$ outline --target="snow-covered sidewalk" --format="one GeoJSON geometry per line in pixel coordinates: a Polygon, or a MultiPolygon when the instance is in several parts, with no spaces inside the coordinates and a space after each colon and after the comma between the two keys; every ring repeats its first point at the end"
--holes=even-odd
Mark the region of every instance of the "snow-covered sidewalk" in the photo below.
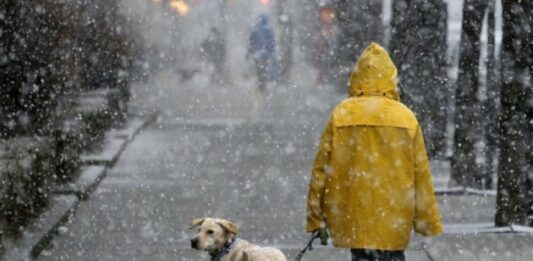
{"type": "MultiPolygon", "coordinates": [[[[223,96],[229,91],[240,87],[231,86],[226,89],[212,87],[196,92],[191,89],[178,87],[167,89],[163,98],[169,102],[154,102],[153,106],[162,112],[158,122],[144,130],[128,147],[89,200],[81,203],[73,221],[54,242],[51,248],[43,252],[39,260],[208,260],[207,254],[189,249],[192,233],[187,228],[192,218],[210,216],[229,218],[241,226],[241,237],[261,245],[273,245],[281,248],[291,260],[307,241],[309,235],[303,232],[305,217],[305,204],[309,174],[317,140],[330,107],[341,97],[328,88],[313,86],[311,80],[297,85],[273,87],[264,97],[252,91],[235,91],[233,96],[223,96]],[[248,117],[250,112],[242,109],[260,99],[260,118],[248,117]],[[190,114],[182,108],[192,108],[190,114]],[[189,96],[182,95],[186,89],[189,96]],[[227,106],[220,112],[220,106],[227,106]]],[[[445,235],[431,239],[414,237],[406,254],[409,260],[533,260],[533,235],[521,233],[483,233],[474,229],[493,221],[495,196],[487,195],[439,195],[439,203],[445,225],[445,235]]],[[[304,260],[349,260],[349,251],[317,246],[314,251],[308,253],[304,260]]],[[[137,99],[150,99],[150,95],[139,95],[137,99]]],[[[434,176],[442,176],[436,166],[434,176]]]]}
{"type": "MultiPolygon", "coordinates": [[[[256,244],[278,246],[292,260],[310,237],[304,231],[306,197],[310,171],[320,133],[333,106],[343,97],[335,92],[333,86],[316,86],[314,68],[307,66],[295,49],[295,70],[290,84],[269,87],[266,93],[260,93],[254,84],[254,79],[241,76],[247,65],[242,63],[245,51],[245,34],[232,27],[230,58],[231,82],[223,84],[211,83],[205,70],[183,82],[173,67],[160,72],[149,82],[133,87],[132,109],[140,114],[158,111],[160,116],[156,124],[148,127],[126,149],[89,200],[81,203],[73,221],[38,260],[210,260],[207,254],[190,249],[190,239],[195,232],[187,230],[192,218],[208,216],[220,217],[234,220],[240,227],[240,236],[256,244]]],[[[524,233],[482,233],[476,229],[493,222],[495,197],[490,195],[443,195],[438,197],[445,227],[445,235],[434,238],[413,237],[407,253],[407,260],[533,260],[533,235],[524,233]]],[[[349,260],[349,251],[317,246],[303,259],[324,261],[349,260]]],[[[446,188],[447,178],[445,169],[434,163],[436,188],[446,188]]],[[[190,33],[198,39],[200,23],[192,23],[190,33]]],[[[186,65],[190,69],[203,67],[195,64],[186,65]]],[[[183,36],[192,44],[194,37],[183,36]]],[[[189,55],[188,61],[194,61],[194,55],[189,55]]]]}

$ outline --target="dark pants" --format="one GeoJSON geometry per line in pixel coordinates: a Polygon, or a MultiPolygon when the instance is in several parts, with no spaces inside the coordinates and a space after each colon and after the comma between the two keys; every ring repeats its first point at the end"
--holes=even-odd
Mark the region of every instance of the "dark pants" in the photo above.
{"type": "Polygon", "coordinates": [[[269,64],[269,60],[267,59],[257,58],[259,59],[254,59],[254,61],[256,69],[258,84],[260,91],[265,91],[266,86],[269,79],[268,80],[269,64]]]}
{"type": "Polygon", "coordinates": [[[352,257],[352,261],[405,261],[405,256],[404,251],[400,250],[396,251],[386,251],[382,250],[364,249],[352,249],[351,251],[352,257]]]}

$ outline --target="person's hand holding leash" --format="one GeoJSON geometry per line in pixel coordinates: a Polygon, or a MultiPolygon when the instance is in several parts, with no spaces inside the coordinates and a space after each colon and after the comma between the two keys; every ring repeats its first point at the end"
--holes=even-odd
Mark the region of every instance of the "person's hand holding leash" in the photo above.
{"type": "Polygon", "coordinates": [[[328,245],[329,234],[328,233],[327,228],[323,227],[325,228],[321,228],[315,231],[315,233],[318,233],[318,235],[321,241],[321,245],[325,245],[324,246],[328,245]]]}

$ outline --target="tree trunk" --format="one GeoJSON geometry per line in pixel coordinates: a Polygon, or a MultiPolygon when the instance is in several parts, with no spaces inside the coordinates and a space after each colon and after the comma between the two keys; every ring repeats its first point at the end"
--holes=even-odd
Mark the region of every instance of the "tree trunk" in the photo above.
{"type": "Polygon", "coordinates": [[[493,186],[494,182],[493,178],[497,172],[496,166],[498,151],[498,146],[499,124],[498,119],[493,116],[499,114],[500,101],[499,98],[499,90],[500,82],[498,61],[496,60],[495,31],[495,1],[493,0],[488,2],[490,3],[486,13],[487,19],[487,59],[485,62],[487,74],[486,79],[486,99],[483,103],[483,117],[486,143],[485,152],[485,156],[486,160],[484,165],[483,176],[485,181],[483,188],[488,189],[494,188],[493,186]]]}
{"type": "Polygon", "coordinates": [[[289,79],[293,61],[293,20],[291,12],[289,10],[289,0],[281,0],[277,2],[276,9],[277,20],[278,26],[277,26],[279,34],[279,48],[280,64],[281,68],[280,73],[280,80],[285,83],[287,83],[289,79]]]}
{"type": "Polygon", "coordinates": [[[228,31],[227,10],[227,6],[228,0],[221,0],[220,5],[220,16],[221,20],[219,26],[219,30],[221,33],[221,49],[219,50],[221,59],[220,64],[221,62],[221,82],[231,82],[231,75],[230,66],[228,66],[228,58],[227,43],[228,31]]]}
{"type": "Polygon", "coordinates": [[[394,59],[394,61],[400,72],[401,72],[404,64],[408,53],[407,49],[402,49],[409,47],[408,42],[410,35],[408,34],[409,28],[413,28],[414,24],[414,19],[410,19],[409,15],[409,11],[411,0],[397,0],[393,2],[392,10],[391,31],[391,39],[389,44],[391,53],[394,59]]]}
{"type": "Polygon", "coordinates": [[[4,17],[0,21],[0,32],[0,57],[4,57],[4,61],[0,62],[0,97],[3,97],[0,100],[0,137],[6,137],[17,135],[18,119],[18,112],[22,110],[21,98],[21,86],[24,81],[24,69],[23,46],[22,37],[15,37],[20,31],[22,16],[20,11],[23,3],[17,0],[0,1],[0,16],[4,17]]]}
{"type": "Polygon", "coordinates": [[[481,126],[480,119],[480,113],[481,107],[478,99],[479,75],[480,49],[480,37],[483,18],[487,5],[486,0],[465,0],[463,8],[463,16],[459,66],[459,72],[456,91],[456,101],[454,145],[454,154],[451,161],[451,177],[453,182],[463,186],[474,187],[481,187],[482,181],[479,168],[476,163],[476,158],[475,145],[479,137],[479,130],[481,126]]]}
{"type": "Polygon", "coordinates": [[[448,83],[446,70],[447,66],[447,47],[446,42],[447,20],[446,4],[440,0],[399,0],[393,2],[393,19],[391,23],[392,31],[390,45],[391,53],[399,71],[400,89],[402,101],[415,112],[424,132],[427,142],[430,155],[434,157],[444,153],[445,147],[445,136],[447,108],[446,103],[447,98],[446,91],[448,83]]]}
{"type": "Polygon", "coordinates": [[[529,7],[528,6],[529,28],[529,44],[528,48],[529,52],[528,60],[530,79],[528,91],[528,99],[526,102],[526,121],[528,125],[527,129],[528,137],[526,137],[527,145],[526,149],[527,173],[529,173],[527,179],[526,184],[528,203],[528,222],[530,226],[533,226],[533,81],[532,83],[533,77],[533,2],[528,1],[529,7]]]}
{"type": "Polygon", "coordinates": [[[526,92],[526,75],[528,67],[527,55],[529,25],[526,1],[516,0],[504,0],[503,5],[503,32],[502,71],[503,81],[501,92],[500,145],[498,188],[495,222],[496,226],[504,226],[512,224],[526,224],[527,204],[525,183],[526,179],[526,164],[525,160],[526,150],[525,132],[526,128],[525,102],[526,92]]]}
{"type": "Polygon", "coordinates": [[[336,58],[338,66],[338,84],[341,92],[348,92],[347,84],[352,68],[362,51],[372,42],[382,43],[384,39],[384,34],[382,20],[382,13],[383,5],[382,1],[370,0],[361,0],[357,1],[345,0],[336,0],[335,7],[337,14],[338,33],[337,42],[338,49],[336,53],[336,58]]]}

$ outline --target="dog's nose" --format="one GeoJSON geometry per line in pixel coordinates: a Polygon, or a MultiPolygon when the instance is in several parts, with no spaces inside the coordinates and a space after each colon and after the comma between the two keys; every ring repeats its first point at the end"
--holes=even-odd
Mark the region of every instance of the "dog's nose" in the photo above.
{"type": "Polygon", "coordinates": [[[195,239],[191,239],[191,246],[193,249],[197,249],[197,240],[195,239]]]}

